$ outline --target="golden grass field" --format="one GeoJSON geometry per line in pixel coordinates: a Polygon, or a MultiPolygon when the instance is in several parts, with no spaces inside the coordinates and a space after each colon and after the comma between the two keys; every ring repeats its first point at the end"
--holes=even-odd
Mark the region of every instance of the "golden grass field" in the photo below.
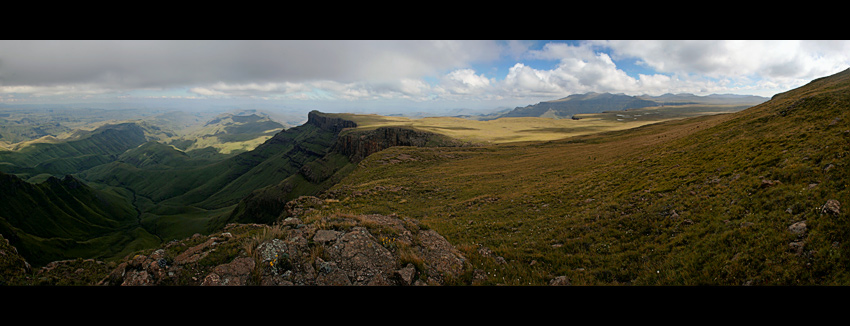
{"type": "Polygon", "coordinates": [[[690,105],[691,106],[661,107],[652,107],[627,111],[614,111],[599,113],[577,115],[578,120],[535,117],[509,117],[483,121],[452,117],[429,117],[414,119],[405,117],[339,113],[329,115],[352,121],[358,124],[357,129],[364,130],[390,126],[402,126],[441,134],[464,141],[480,144],[496,144],[531,141],[549,141],[603,132],[630,129],[649,124],[697,116],[734,112],[744,107],[724,106],[690,105]]]}

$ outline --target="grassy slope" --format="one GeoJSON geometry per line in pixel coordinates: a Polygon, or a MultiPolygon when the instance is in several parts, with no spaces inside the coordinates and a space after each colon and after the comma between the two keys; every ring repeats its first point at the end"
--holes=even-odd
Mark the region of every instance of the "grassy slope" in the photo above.
{"type": "Polygon", "coordinates": [[[129,123],[103,127],[93,132],[88,136],[81,139],[58,143],[40,143],[31,145],[14,152],[0,151],[0,161],[4,162],[2,171],[9,173],[27,173],[35,175],[39,173],[62,174],[69,174],[112,161],[119,154],[144,142],[145,138],[143,131],[137,125],[129,123]]]}
{"type": "MultiPolygon", "coordinates": [[[[231,205],[251,190],[274,183],[297,171],[300,166],[316,156],[295,147],[324,150],[331,142],[333,136],[309,125],[281,133],[278,140],[261,146],[254,151],[219,162],[210,159],[194,158],[170,146],[155,142],[147,142],[138,147],[127,145],[128,150],[123,151],[123,140],[132,138],[113,134],[113,130],[95,131],[76,140],[51,145],[43,144],[31,146],[10,155],[16,163],[27,164],[46,158],[66,162],[90,151],[113,162],[101,165],[79,175],[95,182],[86,182],[98,190],[86,190],[100,197],[107,197],[111,205],[125,211],[104,211],[91,197],[71,198],[66,194],[44,188],[56,182],[33,186],[17,179],[21,186],[33,191],[15,191],[18,198],[6,197],[0,205],[0,216],[12,222],[3,224],[3,233],[10,234],[16,229],[15,242],[22,242],[22,252],[38,264],[71,257],[101,258],[118,256],[159,243],[163,239],[185,238],[197,232],[206,232],[211,219],[230,213],[231,205]],[[116,219],[131,223],[117,223],[116,219]],[[144,228],[137,228],[140,221],[144,228]],[[113,140],[115,144],[102,141],[113,140]]],[[[48,173],[33,175],[32,181],[53,180],[48,173]]],[[[131,131],[138,131],[138,141],[144,141],[144,134],[133,125],[121,125],[131,131]]]]}
{"type": "Polygon", "coordinates": [[[308,142],[317,142],[330,144],[333,136],[312,126],[306,125],[282,132],[276,141],[265,143],[254,150],[222,161],[200,166],[165,166],[143,169],[124,162],[117,162],[100,166],[80,174],[86,180],[134,189],[139,195],[170,206],[196,205],[209,209],[216,209],[233,204],[240,198],[254,189],[271,184],[292,174],[305,162],[310,160],[310,155],[297,150],[295,143],[308,142]]]}
{"type": "Polygon", "coordinates": [[[0,210],[0,232],[16,246],[22,255],[34,265],[39,266],[51,261],[77,257],[103,258],[120,256],[123,248],[134,242],[149,245],[153,237],[138,229],[137,213],[125,194],[117,193],[115,189],[94,189],[72,178],[57,179],[51,178],[40,184],[31,184],[11,175],[2,174],[0,182],[3,186],[0,210]]]}
{"type": "Polygon", "coordinates": [[[325,210],[359,213],[398,213],[420,219],[465,251],[472,264],[491,275],[490,284],[540,285],[561,274],[580,285],[619,284],[648,285],[849,284],[850,221],[846,220],[846,207],[836,218],[820,209],[829,198],[847,205],[850,201],[846,187],[850,129],[850,84],[847,71],[777,96],[769,102],[737,113],[670,121],[638,128],[544,143],[509,144],[476,148],[392,148],[363,160],[360,167],[329,192],[341,200],[325,210]],[[481,245],[506,259],[504,266],[477,253],[481,245]],[[789,225],[805,220],[808,232],[800,236],[789,231],[789,225]],[[791,244],[803,244],[800,252],[791,244]]]}
{"type": "Polygon", "coordinates": [[[134,202],[141,212],[142,223],[148,231],[156,234],[166,241],[190,236],[195,233],[204,233],[223,225],[236,203],[254,190],[276,184],[296,174],[303,165],[322,157],[333,142],[334,134],[311,125],[303,125],[279,133],[272,139],[252,150],[221,161],[199,165],[200,158],[187,158],[165,145],[143,146],[125,154],[126,162],[116,162],[100,166],[81,173],[80,177],[95,183],[130,189],[135,192],[134,202]]]}

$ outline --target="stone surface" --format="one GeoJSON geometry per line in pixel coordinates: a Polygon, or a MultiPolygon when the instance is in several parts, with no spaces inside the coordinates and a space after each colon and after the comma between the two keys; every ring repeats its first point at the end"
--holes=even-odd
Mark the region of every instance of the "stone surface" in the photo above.
{"type": "Polygon", "coordinates": [[[791,232],[798,235],[803,235],[806,233],[807,229],[806,221],[802,221],[793,224],[788,228],[790,232],[791,232]]]}
{"type": "Polygon", "coordinates": [[[840,212],[840,202],[837,200],[833,199],[829,199],[823,206],[822,208],[822,212],[825,213],[833,215],[838,215],[840,212]]]}
{"type": "Polygon", "coordinates": [[[196,235],[185,240],[173,242],[146,255],[140,254],[127,258],[98,284],[133,286],[158,285],[248,286],[253,285],[275,286],[300,285],[337,286],[361,285],[366,286],[414,286],[443,284],[447,277],[458,276],[468,267],[462,254],[436,231],[420,228],[418,222],[393,215],[349,215],[324,217],[316,223],[283,224],[274,226],[237,224],[229,225],[224,233],[208,236],[196,235]],[[210,261],[222,262],[211,266],[210,261]],[[410,259],[416,260],[417,264],[409,263],[410,259]]]}
{"type": "Polygon", "coordinates": [[[551,286],[567,286],[571,285],[570,281],[569,280],[566,276],[558,276],[550,281],[549,284],[551,286]]]}

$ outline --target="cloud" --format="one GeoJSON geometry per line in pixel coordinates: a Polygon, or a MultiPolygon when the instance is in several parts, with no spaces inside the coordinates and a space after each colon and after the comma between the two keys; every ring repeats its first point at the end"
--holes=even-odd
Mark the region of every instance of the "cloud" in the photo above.
{"type": "Polygon", "coordinates": [[[594,45],[610,48],[614,57],[625,58],[636,58],[638,63],[662,73],[669,73],[702,75],[713,78],[736,78],[743,77],[787,80],[792,79],[811,79],[835,73],[846,68],[850,59],[850,45],[847,41],[771,40],[654,40],[647,41],[630,40],[619,40],[615,41],[593,42],[594,45]]]}
{"type": "Polygon", "coordinates": [[[17,94],[33,96],[52,96],[75,95],[94,95],[112,92],[112,90],[103,88],[99,85],[85,84],[72,84],[68,85],[62,84],[63,85],[40,86],[21,85],[13,86],[0,86],[0,94],[17,94]]]}
{"type": "MultiPolygon", "coordinates": [[[[288,100],[340,100],[344,101],[398,99],[421,102],[435,100],[546,100],[585,92],[604,92],[659,95],[665,93],[758,93],[767,96],[799,86],[810,80],[846,69],[850,60],[850,42],[832,41],[613,40],[609,41],[551,42],[538,46],[536,41],[418,41],[363,40],[319,41],[305,40],[259,41],[245,40],[223,41],[200,40],[194,41],[38,41],[13,40],[0,42],[0,95],[18,94],[14,99],[72,96],[170,96],[220,99],[235,97],[288,100]]],[[[3,96],[3,102],[13,97],[3,96]]]]}
{"type": "Polygon", "coordinates": [[[700,40],[660,40],[656,41],[617,40],[613,41],[584,41],[571,44],[559,42],[549,42],[539,49],[526,52],[523,58],[530,60],[541,60],[558,62],[552,69],[535,69],[520,63],[511,69],[504,81],[505,90],[517,96],[526,91],[530,94],[541,95],[564,95],[589,92],[608,92],[634,94],[693,93],[697,94],[720,93],[758,93],[766,96],[802,85],[812,79],[832,74],[847,68],[850,61],[850,43],[844,41],[700,40]],[[628,73],[617,65],[628,61],[653,73],[628,73]]]}
{"type": "Polygon", "coordinates": [[[112,86],[103,89],[121,88],[176,87],[220,82],[227,84],[301,82],[328,80],[345,83],[366,80],[392,80],[404,78],[418,78],[424,75],[436,75],[448,70],[466,67],[472,62],[495,60],[500,52],[499,44],[491,41],[318,41],[305,40],[265,41],[236,40],[232,41],[179,41],[175,40],[155,41],[79,41],[75,40],[43,41],[12,40],[0,42],[0,86],[46,86],[82,83],[112,86]]]}
{"type": "Polygon", "coordinates": [[[310,88],[302,83],[291,83],[287,82],[279,83],[256,83],[234,84],[228,84],[223,82],[219,82],[205,87],[195,87],[188,90],[191,93],[206,96],[235,96],[260,97],[276,95],[283,95],[306,91],[310,88]]]}
{"type": "Polygon", "coordinates": [[[540,70],[529,67],[521,63],[517,63],[511,68],[502,83],[503,90],[514,96],[522,96],[526,95],[535,96],[553,96],[557,94],[564,94],[564,89],[560,86],[565,82],[560,82],[552,77],[552,71],[540,70]]]}
{"type": "Polygon", "coordinates": [[[515,95],[528,91],[534,94],[556,96],[588,92],[618,92],[635,91],[639,89],[640,82],[619,69],[606,53],[596,51],[585,43],[577,45],[571,45],[563,43],[549,43],[544,45],[542,49],[529,51],[525,57],[532,60],[546,60],[557,61],[556,67],[548,70],[535,69],[520,63],[513,66],[504,80],[504,87],[515,95]]]}
{"type": "Polygon", "coordinates": [[[435,89],[442,97],[451,97],[457,95],[465,96],[472,95],[481,95],[492,90],[491,83],[489,79],[482,75],[477,74],[473,69],[459,69],[450,72],[442,77],[439,84],[435,89]]]}

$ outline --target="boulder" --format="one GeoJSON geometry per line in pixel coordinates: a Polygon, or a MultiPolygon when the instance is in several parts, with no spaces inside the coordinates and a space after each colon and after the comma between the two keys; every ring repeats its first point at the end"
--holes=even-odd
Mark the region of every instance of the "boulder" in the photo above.
{"type": "Polygon", "coordinates": [[[788,230],[794,234],[801,236],[806,234],[807,228],[806,221],[802,221],[800,222],[795,223],[788,227],[788,230]]]}
{"type": "Polygon", "coordinates": [[[552,286],[567,286],[571,285],[571,284],[569,280],[566,276],[559,276],[555,278],[551,280],[550,279],[549,285],[552,286]]]}
{"type": "Polygon", "coordinates": [[[832,215],[838,215],[840,212],[840,202],[837,200],[833,199],[829,199],[822,207],[821,211],[824,213],[832,215]]]}

